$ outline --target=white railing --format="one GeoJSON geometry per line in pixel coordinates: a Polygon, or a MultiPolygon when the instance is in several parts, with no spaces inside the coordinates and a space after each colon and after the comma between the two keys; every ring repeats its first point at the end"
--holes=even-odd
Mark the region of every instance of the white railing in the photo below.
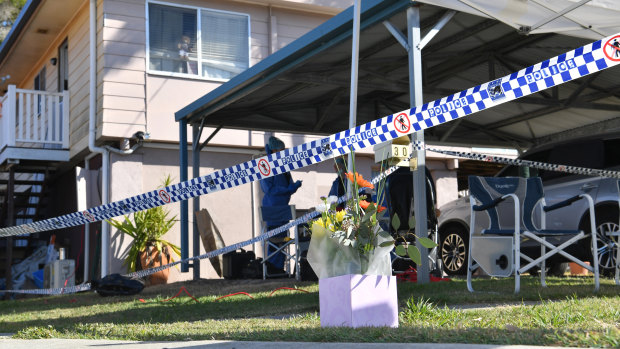
{"type": "Polygon", "coordinates": [[[2,113],[0,117],[0,149],[5,146],[17,146],[32,147],[36,145],[45,147],[69,149],[69,91],[59,92],[53,92],[19,89],[14,85],[9,85],[7,93],[0,99],[2,106],[2,113]]]}

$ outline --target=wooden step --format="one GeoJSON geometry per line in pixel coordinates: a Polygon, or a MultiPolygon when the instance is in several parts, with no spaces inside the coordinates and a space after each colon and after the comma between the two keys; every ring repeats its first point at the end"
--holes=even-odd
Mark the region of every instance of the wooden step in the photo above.
{"type": "MultiPolygon", "coordinates": [[[[16,209],[20,209],[37,208],[41,208],[45,206],[43,203],[34,203],[32,204],[15,204],[14,207],[16,209]]],[[[0,203],[0,208],[4,205],[0,203]]]]}
{"type": "Polygon", "coordinates": [[[16,219],[36,219],[34,218],[39,217],[35,214],[31,215],[17,214],[15,216],[16,219]]]}
{"type": "MultiPolygon", "coordinates": [[[[44,195],[44,193],[40,193],[24,192],[14,192],[14,196],[19,197],[43,197],[44,195]]],[[[5,196],[7,195],[6,191],[0,191],[0,196],[5,196]]]]}
{"type": "MultiPolygon", "coordinates": [[[[16,180],[14,181],[15,185],[42,185],[44,182],[45,181],[33,180],[16,180]]],[[[6,185],[7,183],[8,185],[8,180],[0,179],[0,184],[6,185]]]]}

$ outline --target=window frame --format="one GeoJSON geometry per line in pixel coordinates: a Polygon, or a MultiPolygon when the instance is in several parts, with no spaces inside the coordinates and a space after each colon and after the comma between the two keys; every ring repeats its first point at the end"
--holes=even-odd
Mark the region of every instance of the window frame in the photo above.
{"type": "Polygon", "coordinates": [[[202,30],[201,11],[206,11],[225,14],[237,15],[246,17],[247,21],[247,67],[251,68],[251,19],[249,14],[231,11],[195,6],[152,0],[145,1],[145,16],[146,20],[145,24],[146,38],[146,73],[153,75],[163,76],[206,81],[223,82],[229,81],[231,79],[208,77],[202,76],[201,62],[202,58],[200,54],[202,41],[202,30]],[[164,71],[160,70],[155,70],[150,68],[151,51],[150,44],[150,29],[149,6],[152,4],[167,6],[186,9],[191,9],[196,11],[196,43],[198,55],[198,68],[199,74],[194,74],[164,71]]]}

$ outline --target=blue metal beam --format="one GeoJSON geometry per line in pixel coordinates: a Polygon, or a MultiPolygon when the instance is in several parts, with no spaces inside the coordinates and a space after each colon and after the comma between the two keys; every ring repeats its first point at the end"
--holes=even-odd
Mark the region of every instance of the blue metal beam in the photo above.
{"type": "MultiPolygon", "coordinates": [[[[180,160],[180,182],[188,181],[188,157],[187,128],[187,124],[185,120],[180,120],[179,125],[179,137],[180,143],[179,148],[180,152],[179,156],[180,160]]],[[[183,199],[180,203],[181,207],[180,206],[181,244],[181,259],[187,259],[189,255],[188,248],[189,243],[188,240],[188,201],[183,199]]],[[[189,267],[188,263],[181,263],[181,272],[189,272],[189,267]]]]}

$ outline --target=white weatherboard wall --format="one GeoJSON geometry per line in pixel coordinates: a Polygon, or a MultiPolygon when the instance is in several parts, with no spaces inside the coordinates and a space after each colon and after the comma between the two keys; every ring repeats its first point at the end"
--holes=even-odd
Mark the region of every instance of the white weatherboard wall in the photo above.
{"type": "MultiPolygon", "coordinates": [[[[179,175],[178,142],[179,136],[178,125],[173,118],[175,112],[222,84],[221,82],[170,76],[146,72],[147,43],[146,0],[105,0],[98,2],[98,91],[100,95],[98,114],[98,135],[100,139],[118,139],[131,136],[138,131],[145,131],[151,134],[150,146],[139,149],[135,154],[128,156],[111,155],[111,200],[114,201],[155,189],[169,173],[178,183],[179,175]]],[[[255,64],[270,54],[270,46],[280,48],[319,25],[349,5],[351,1],[331,1],[326,5],[323,0],[287,1],[178,1],[158,1],[162,4],[196,7],[247,14],[250,18],[250,65],[255,64]]],[[[226,245],[248,239],[252,234],[250,186],[246,185],[201,198],[201,207],[208,209],[225,238],[226,245]]],[[[251,159],[251,154],[262,148],[267,136],[262,132],[257,135],[250,131],[223,130],[210,142],[218,148],[226,147],[227,152],[213,152],[208,149],[201,155],[201,175],[251,159]]],[[[113,230],[112,263],[111,272],[124,272],[123,259],[130,241],[113,230]]],[[[166,238],[180,246],[180,229],[178,223],[166,238]]],[[[202,265],[201,277],[217,277],[206,260],[202,265]]],[[[181,274],[176,268],[171,275],[171,280],[192,278],[192,273],[181,274]]],[[[294,178],[305,176],[309,184],[315,181],[315,176],[293,174],[294,178]]],[[[179,213],[179,204],[167,205],[175,216],[179,213]]],[[[308,206],[310,195],[305,195],[302,206],[308,206]]],[[[204,129],[203,138],[211,133],[213,129],[204,129]]],[[[190,224],[194,219],[190,200],[190,224]]]]}
{"type": "MultiPolygon", "coordinates": [[[[129,137],[137,131],[146,131],[150,133],[152,141],[178,142],[178,125],[174,119],[174,113],[210,91],[220,86],[221,82],[195,78],[174,77],[156,73],[146,73],[147,41],[146,4],[145,0],[106,0],[98,7],[101,27],[100,36],[98,68],[99,90],[102,95],[101,112],[103,122],[101,132],[102,137],[129,137]]],[[[275,38],[274,48],[281,48],[324,22],[336,13],[333,8],[342,9],[348,6],[350,1],[338,1],[330,2],[331,8],[324,8],[325,13],[319,13],[316,4],[323,5],[324,1],[223,1],[162,1],[157,3],[174,6],[186,6],[231,12],[249,15],[250,21],[250,65],[255,64],[270,54],[270,38],[275,38]],[[315,10],[310,13],[303,9],[315,10]]]]}

